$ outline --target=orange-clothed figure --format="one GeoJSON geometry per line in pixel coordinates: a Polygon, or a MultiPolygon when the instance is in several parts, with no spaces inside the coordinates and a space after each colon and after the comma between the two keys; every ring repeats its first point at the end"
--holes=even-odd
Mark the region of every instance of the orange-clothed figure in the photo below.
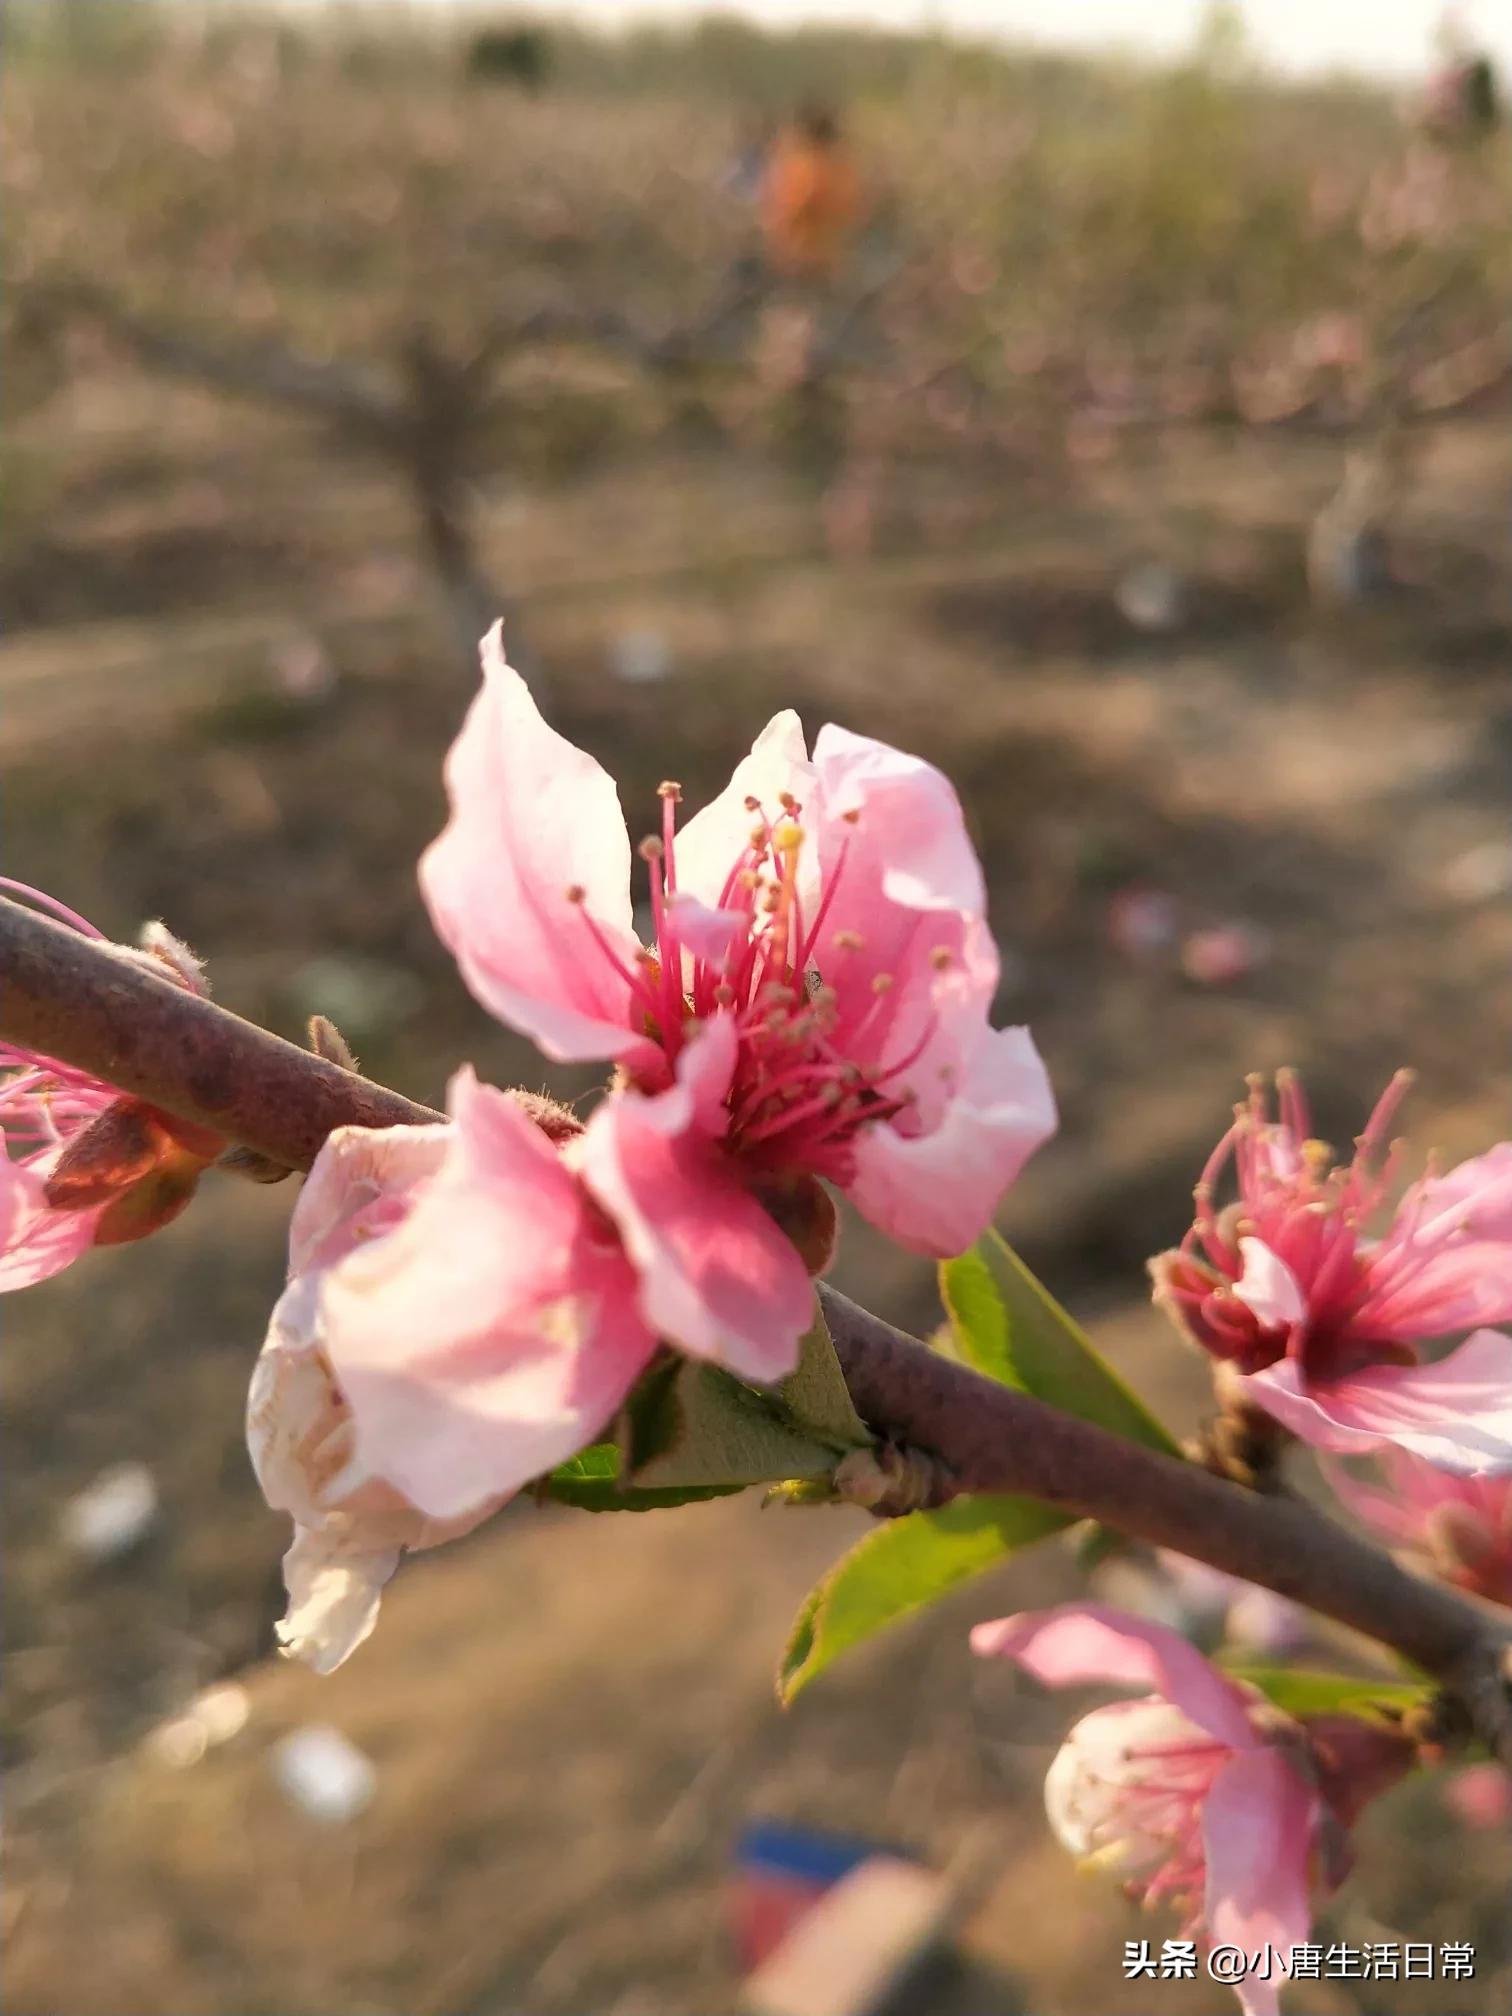
{"type": "Polygon", "coordinates": [[[830,115],[817,112],[807,115],[780,136],[770,152],[761,189],[762,228],[770,264],[778,273],[797,278],[829,278],[836,272],[861,216],[862,198],[859,178],[830,115]]]}

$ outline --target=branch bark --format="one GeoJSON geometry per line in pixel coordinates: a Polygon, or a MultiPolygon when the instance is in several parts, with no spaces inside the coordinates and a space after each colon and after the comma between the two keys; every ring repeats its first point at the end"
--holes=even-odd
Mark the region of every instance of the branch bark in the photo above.
{"type": "MultiPolygon", "coordinates": [[[[1141,1448],[943,1358],[825,1285],[820,1290],[839,1359],[858,1410],[876,1431],[934,1454],[950,1473],[950,1493],[1027,1494],[1259,1584],[1392,1647],[1435,1679],[1465,1709],[1482,1741],[1512,1767],[1512,1699],[1507,1678],[1512,1624],[1438,1586],[1408,1575],[1386,1556],[1302,1502],[1245,1491],[1198,1468],[1141,1448]]],[[[307,1168],[331,1128],[430,1123],[435,1111],[313,1055],[154,974],[119,953],[7,899],[0,899],[0,1037],[88,1072],[291,1168],[307,1168]]]]}

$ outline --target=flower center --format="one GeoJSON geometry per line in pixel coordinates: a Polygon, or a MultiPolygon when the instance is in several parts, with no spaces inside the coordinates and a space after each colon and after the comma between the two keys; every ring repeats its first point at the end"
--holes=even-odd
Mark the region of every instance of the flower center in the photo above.
{"type": "Polygon", "coordinates": [[[1369,1314],[1372,1279],[1365,1222],[1382,1206],[1399,1162],[1397,1146],[1387,1147],[1388,1129],[1411,1083],[1411,1073],[1398,1072],[1379,1099],[1348,1163],[1338,1163],[1328,1145],[1312,1136],[1306,1100],[1293,1074],[1277,1073],[1278,1114],[1271,1118],[1260,1079],[1252,1080],[1249,1100],[1236,1109],[1235,1122],[1216,1147],[1196,1188],[1196,1216],[1182,1250],[1195,1261],[1200,1253],[1216,1275],[1200,1314],[1217,1347],[1249,1373],[1289,1355],[1299,1358],[1309,1379],[1337,1377],[1388,1354],[1413,1360],[1411,1349],[1393,1346],[1372,1333],[1369,1314]],[[1290,1334],[1265,1325],[1231,1292],[1243,1269],[1237,1243],[1242,1235],[1258,1238],[1287,1266],[1307,1303],[1305,1320],[1290,1334]],[[1237,1179],[1239,1202],[1219,1212],[1213,1202],[1217,1181],[1232,1158],[1237,1179]]]}
{"type": "MultiPolygon", "coordinates": [[[[632,973],[585,910],[581,888],[568,889],[599,956],[609,959],[628,984],[638,1027],[660,1050],[666,1067],[656,1074],[632,1064],[631,1073],[646,1090],[662,1089],[681,1049],[700,1024],[724,1013],[735,1020],[739,1049],[729,1097],[729,1148],[771,1174],[799,1169],[845,1181],[850,1169],[849,1147],[859,1126],[906,1117],[916,1098],[904,1077],[935,1036],[937,1017],[931,1012],[903,1055],[885,1065],[858,1061],[876,1057],[895,1005],[895,975],[870,961],[866,939],[854,929],[828,929],[851,845],[846,834],[815,898],[800,872],[810,840],[802,824],[802,803],[786,793],[771,810],[753,796],[744,802],[752,822],[744,845],[730,864],[714,908],[688,901],[677,880],[676,817],[680,785],[662,783],[662,830],[639,845],[650,879],[653,942],[639,951],[632,973]]],[[[941,947],[930,956],[936,968],[950,964],[953,954],[941,947]]],[[[842,822],[853,829],[863,814],[853,809],[842,822]]]]}

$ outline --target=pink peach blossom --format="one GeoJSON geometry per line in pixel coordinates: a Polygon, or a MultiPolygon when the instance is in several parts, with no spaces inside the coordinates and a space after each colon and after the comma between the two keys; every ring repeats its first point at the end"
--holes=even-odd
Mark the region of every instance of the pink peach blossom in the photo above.
{"type": "Polygon", "coordinates": [[[289,1283],[276,1308],[249,1394],[248,1433],[254,1466],[269,1504],[293,1515],[296,1537],[284,1564],[291,1608],[280,1633],[287,1649],[329,1672],[372,1631],[381,1592],[404,1550],[433,1546],[472,1529],[524,1484],[591,1442],[614,1414],[657,1346],[637,1313],[634,1275],[615,1231],[589,1200],[566,1160],[510,1096],[483,1086],[464,1070],[451,1083],[447,1124],[377,1130],[339,1128],[322,1148],[291,1220],[289,1283]]]}
{"type": "MultiPolygon", "coordinates": [[[[1362,1801],[1407,1768],[1408,1748],[1394,1732],[1359,1721],[1347,1734],[1331,1727],[1314,1740],[1307,1728],[1273,1709],[1254,1689],[1220,1673],[1188,1642],[1163,1626],[1093,1603],[1073,1603],[979,1625],[970,1636],[979,1655],[1009,1657],[1047,1686],[1121,1685],[1153,1690],[1140,1698],[1095,1709],[1076,1723],[1051,1765],[1045,1788],[1046,1808],[1056,1836],[1084,1863],[1120,1875],[1130,1896],[1148,1905],[1167,1901],[1185,1914],[1185,1933],[1253,1952],[1268,1945],[1279,1957],[1308,1936],[1312,1893],[1333,1889],[1345,1873],[1344,1830],[1362,1801]]],[[[1280,1984],[1251,1976],[1237,1991],[1246,2016],[1274,2016],[1280,1984]]]]}
{"type": "Polygon", "coordinates": [[[1004,1191],[1056,1122],[1048,1081],[1027,1030],[992,1030],[987,1019],[1000,976],[980,872],[953,789],[933,767],[874,741],[826,726],[810,760],[796,715],[776,715],[720,795],[678,830],[679,786],[663,784],[661,831],[640,847],[649,871],[654,944],[643,948],[632,931],[630,844],[612,779],[543,721],[493,630],[483,646],[484,684],[447,762],[451,820],[421,862],[421,884],[436,927],[480,1001],[558,1060],[617,1059],[617,1091],[594,1114],[583,1149],[583,1177],[620,1228],[643,1277],[645,1317],[675,1342],[766,1379],[790,1370],[810,1303],[801,1265],[768,1210],[817,1177],[838,1184],[881,1229],[912,1249],[941,1256],[962,1250],[985,1229],[1004,1191]]]}
{"type": "Polygon", "coordinates": [[[1444,1785],[1444,1801],[1462,1824],[1479,1831],[1504,1831],[1512,1819],[1512,1778],[1502,1766],[1488,1761],[1469,1765],[1452,1774],[1444,1785]]]}
{"type": "Polygon", "coordinates": [[[1324,1463],[1328,1480],[1343,1503],[1362,1522],[1447,1581],[1494,1602],[1512,1607],[1512,1474],[1464,1476],[1444,1471],[1401,1449],[1387,1449],[1376,1455],[1377,1480],[1364,1482],[1336,1462],[1324,1463]]]}
{"type": "Polygon", "coordinates": [[[1295,1078],[1281,1074],[1279,1118],[1271,1119],[1258,1083],[1202,1173],[1195,1221],[1181,1248],[1151,1262],[1156,1295],[1191,1338],[1233,1368],[1240,1392],[1314,1447],[1345,1456],[1396,1445],[1441,1467],[1471,1473],[1512,1468],[1512,1340],[1487,1326],[1512,1321],[1512,1144],[1504,1143],[1442,1175],[1429,1174],[1407,1189],[1377,1237],[1367,1228],[1385,1207],[1398,1154],[1385,1152],[1389,1124],[1410,1080],[1400,1073],[1379,1102],[1349,1164],[1336,1165],[1326,1145],[1312,1139],[1305,1099],[1295,1078]],[[1214,1187],[1231,1157],[1237,1172],[1238,1201],[1216,1210],[1214,1187]],[[1466,1330],[1472,1333],[1446,1357],[1423,1363],[1422,1344],[1466,1330]]]}
{"type": "MultiPolygon", "coordinates": [[[[0,1292],[26,1287],[62,1271],[93,1245],[124,1243],[162,1227],[187,1204],[203,1168],[218,1155],[225,1144],[208,1130],[190,1125],[121,1093],[118,1088],[43,1054],[7,1043],[0,1046],[0,1292]]],[[[111,945],[112,952],[202,994],[206,990],[202,969],[191,953],[159,923],[145,926],[140,947],[111,945]]],[[[67,906],[28,886],[0,876],[0,890],[50,914],[104,946],[103,934],[67,906]]]]}

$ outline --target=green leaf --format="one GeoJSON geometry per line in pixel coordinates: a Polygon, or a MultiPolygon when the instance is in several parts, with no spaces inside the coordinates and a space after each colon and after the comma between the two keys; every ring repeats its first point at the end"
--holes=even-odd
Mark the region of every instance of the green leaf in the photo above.
{"type": "Polygon", "coordinates": [[[957,1258],[942,1262],[939,1270],[941,1298],[951,1319],[949,1335],[955,1357],[983,1375],[1011,1387],[1026,1390],[1010,1349],[1008,1313],[980,1244],[957,1258]]]}
{"type": "Polygon", "coordinates": [[[802,1341],[798,1366],[775,1394],[760,1393],[716,1368],[666,1354],[641,1378],[615,1423],[615,1440],[594,1445],[557,1468],[544,1485],[549,1498],[589,1510],[646,1510],[726,1495],[759,1483],[794,1484],[811,1496],[829,1498],[829,1480],[841,1455],[872,1440],[852,1405],[825,1322],[816,1307],[815,1322],[802,1341]]]}
{"type": "Polygon", "coordinates": [[[1041,1539],[1068,1523],[1065,1515],[1037,1501],[1013,1496],[963,1497],[938,1510],[916,1513],[877,1526],[814,1587],[796,1620],[778,1675],[778,1695],[786,1704],[844,1652],[1001,1561],[1007,1554],[1041,1539]]]}
{"type": "Polygon", "coordinates": [[[545,1493],[551,1500],[590,1512],[626,1511],[641,1512],[732,1495],[746,1487],[739,1485],[644,1489],[622,1483],[620,1450],[614,1442],[592,1445],[556,1469],[544,1482],[545,1493]]]}
{"type": "Polygon", "coordinates": [[[551,1481],[567,1483],[612,1481],[618,1477],[620,1467],[619,1450],[613,1442],[606,1442],[589,1446],[551,1472],[551,1481]]]}
{"type": "Polygon", "coordinates": [[[1345,1675],[1252,1663],[1220,1656],[1218,1663],[1230,1677],[1249,1682],[1285,1713],[1295,1716],[1349,1714],[1371,1717],[1404,1712],[1431,1699],[1435,1691],[1431,1683],[1384,1680],[1373,1676],[1345,1675]]]}
{"type": "Polygon", "coordinates": [[[816,1299],[813,1325],[801,1341],[799,1365],[778,1390],[781,1403],[797,1426],[839,1451],[870,1446],[873,1439],[853,1406],[826,1323],[816,1299]]]}
{"type": "MultiPolygon", "coordinates": [[[[795,1624],[779,1675],[779,1695],[788,1701],[846,1650],[1004,1559],[1007,1555],[1073,1523],[1064,1513],[1037,1501],[1019,1497],[966,1497],[935,1511],[916,1513],[881,1526],[862,1541],[813,1589],[795,1624]]],[[[949,1347],[961,1361],[985,1376],[1038,1397],[1114,1432],[1170,1454],[1181,1454],[1173,1439],[1104,1361],[1075,1323],[996,1234],[990,1234],[969,1252],[941,1266],[941,1293],[951,1320],[949,1347]]]]}
{"type": "Polygon", "coordinates": [[[1097,1351],[1081,1329],[998,1234],[990,1231],[967,1255],[941,1265],[941,1292],[951,1316],[960,1355],[978,1370],[1116,1434],[1177,1457],[1182,1453],[1175,1440],[1097,1351]]]}
{"type": "Polygon", "coordinates": [[[702,1363],[682,1362],[660,1391],[650,1417],[643,1421],[627,1472],[637,1488],[742,1485],[830,1475],[836,1465],[836,1449],[788,1423],[778,1403],[748,1388],[723,1371],[702,1363]]]}

